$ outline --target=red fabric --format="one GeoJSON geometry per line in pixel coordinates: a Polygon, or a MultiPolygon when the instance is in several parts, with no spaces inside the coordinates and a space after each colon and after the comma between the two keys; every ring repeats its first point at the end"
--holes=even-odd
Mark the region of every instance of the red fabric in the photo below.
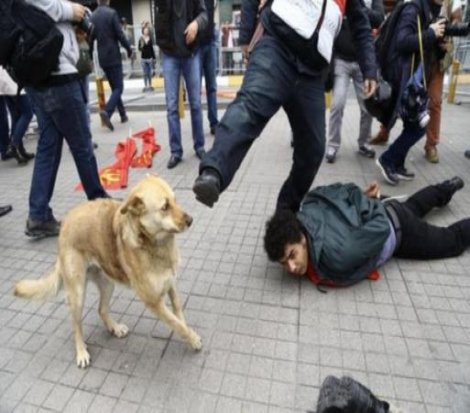
{"type": "Polygon", "coordinates": [[[140,154],[133,159],[131,163],[131,167],[136,168],[141,168],[145,167],[149,168],[152,166],[153,158],[154,154],[158,152],[162,147],[156,142],[155,137],[155,129],[152,127],[150,127],[137,133],[132,135],[132,138],[142,139],[142,150],[140,154]]]}
{"type": "Polygon", "coordinates": [[[335,0],[335,3],[339,6],[342,16],[344,16],[346,7],[347,0],[335,0]]]}
{"type": "MultiPolygon", "coordinates": [[[[307,275],[311,282],[316,285],[322,285],[330,287],[343,287],[343,285],[335,283],[333,280],[320,277],[313,266],[309,259],[307,270],[307,275]]],[[[376,270],[372,270],[368,275],[367,279],[373,281],[377,281],[380,277],[380,273],[376,270]]]]}

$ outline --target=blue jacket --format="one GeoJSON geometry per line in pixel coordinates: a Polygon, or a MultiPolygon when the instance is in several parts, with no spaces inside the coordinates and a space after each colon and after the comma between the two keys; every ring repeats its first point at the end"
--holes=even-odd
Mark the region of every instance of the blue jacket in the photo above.
{"type": "MultiPolygon", "coordinates": [[[[354,42],[357,50],[358,60],[364,78],[373,79],[377,79],[377,66],[370,25],[367,10],[362,0],[347,0],[345,14],[349,21],[354,42]]],[[[239,41],[241,45],[249,44],[251,38],[254,32],[256,25],[259,4],[260,0],[242,0],[241,11],[241,23],[239,41]]],[[[267,5],[261,13],[261,20],[263,25],[267,31],[273,34],[269,27],[269,23],[271,10],[269,6],[272,1],[268,0],[267,5]]],[[[302,53],[308,53],[308,50],[303,50],[302,53]]],[[[285,45],[289,48],[289,44],[285,45]]]]}
{"type": "Polygon", "coordinates": [[[435,35],[433,29],[429,27],[433,19],[439,15],[440,8],[431,6],[428,0],[414,0],[405,3],[402,10],[389,47],[389,52],[387,56],[386,70],[383,74],[392,87],[392,96],[394,110],[390,112],[390,118],[385,120],[384,123],[388,128],[392,127],[397,117],[398,109],[400,102],[400,98],[411,75],[412,67],[412,58],[414,53],[414,71],[421,61],[418,31],[418,15],[420,16],[424,54],[424,59],[426,78],[429,79],[431,65],[431,61],[434,57],[436,48],[438,44],[438,40],[435,35]]]}
{"type": "Polygon", "coordinates": [[[96,38],[98,44],[97,48],[99,61],[101,67],[108,67],[117,66],[122,64],[120,49],[119,44],[121,44],[126,50],[129,56],[132,54],[132,49],[122,29],[117,12],[112,8],[103,5],[98,7],[91,15],[91,20],[95,26],[91,40],[92,44],[96,38]]]}

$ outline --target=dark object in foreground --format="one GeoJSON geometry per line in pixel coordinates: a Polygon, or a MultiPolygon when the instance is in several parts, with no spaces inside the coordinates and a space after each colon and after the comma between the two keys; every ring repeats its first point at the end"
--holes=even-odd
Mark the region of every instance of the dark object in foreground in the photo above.
{"type": "Polygon", "coordinates": [[[3,205],[5,206],[0,206],[0,217],[1,217],[11,212],[12,210],[12,206],[10,205],[3,205]]]}
{"type": "Polygon", "coordinates": [[[333,376],[327,376],[321,386],[316,409],[316,413],[385,413],[390,412],[390,404],[379,399],[367,388],[360,383],[349,377],[344,376],[340,379],[333,376]]]}

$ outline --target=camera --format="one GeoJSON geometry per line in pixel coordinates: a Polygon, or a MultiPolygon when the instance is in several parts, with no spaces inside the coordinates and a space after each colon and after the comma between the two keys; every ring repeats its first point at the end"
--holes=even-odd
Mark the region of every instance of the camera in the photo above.
{"type": "Polygon", "coordinates": [[[442,16],[441,16],[436,19],[439,20],[445,20],[445,25],[444,36],[453,37],[464,37],[469,35],[470,33],[470,22],[463,22],[451,23],[446,17],[442,16]]]}
{"type": "Polygon", "coordinates": [[[94,25],[91,20],[91,12],[87,9],[85,14],[83,18],[80,22],[77,23],[77,27],[86,33],[88,37],[91,37],[93,33],[94,29],[94,25]]]}

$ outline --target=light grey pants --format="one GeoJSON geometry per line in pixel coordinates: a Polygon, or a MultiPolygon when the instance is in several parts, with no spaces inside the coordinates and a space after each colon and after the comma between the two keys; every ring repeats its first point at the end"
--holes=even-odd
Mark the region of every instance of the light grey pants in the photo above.
{"type": "Polygon", "coordinates": [[[335,57],[333,64],[334,64],[334,84],[329,123],[329,136],[328,145],[339,149],[341,142],[341,132],[342,122],[350,81],[352,79],[360,109],[360,128],[358,140],[358,145],[361,146],[367,143],[371,133],[372,117],[366,110],[364,105],[363,82],[363,77],[359,66],[357,62],[349,62],[335,57]]]}

